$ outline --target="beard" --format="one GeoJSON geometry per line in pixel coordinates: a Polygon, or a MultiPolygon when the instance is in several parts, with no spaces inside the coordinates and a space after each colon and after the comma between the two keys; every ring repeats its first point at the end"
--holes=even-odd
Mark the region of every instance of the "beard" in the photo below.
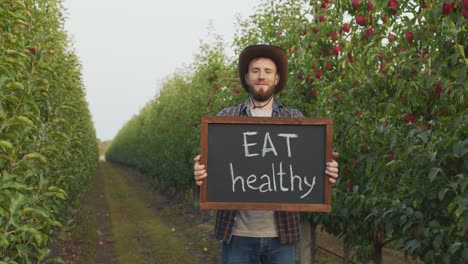
{"type": "Polygon", "coordinates": [[[268,89],[256,89],[252,86],[254,85],[249,85],[249,88],[250,94],[255,101],[260,102],[265,102],[269,100],[273,95],[275,90],[275,87],[273,86],[269,86],[268,89]]]}

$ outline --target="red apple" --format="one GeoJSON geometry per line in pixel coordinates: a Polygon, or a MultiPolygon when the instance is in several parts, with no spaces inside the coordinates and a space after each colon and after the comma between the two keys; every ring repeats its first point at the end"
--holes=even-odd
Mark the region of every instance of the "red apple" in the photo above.
{"type": "Polygon", "coordinates": [[[334,46],[333,48],[333,52],[335,55],[339,55],[340,51],[340,47],[338,46],[334,46]]]}
{"type": "Polygon", "coordinates": [[[397,0],[389,0],[387,6],[389,10],[389,12],[393,15],[395,15],[397,10],[399,6],[399,2],[398,4],[397,0]]]}
{"type": "Polygon", "coordinates": [[[374,7],[374,3],[371,1],[370,0],[367,4],[368,9],[369,11],[373,11],[374,7]]]}
{"type": "Polygon", "coordinates": [[[448,14],[452,13],[453,9],[453,3],[445,2],[444,2],[442,6],[442,14],[445,15],[450,15],[448,14]]]}
{"type": "Polygon", "coordinates": [[[468,18],[468,8],[462,8],[462,14],[464,18],[468,18]]]}
{"type": "Polygon", "coordinates": [[[407,114],[404,119],[406,123],[414,123],[415,121],[415,116],[412,114],[407,114]]]}
{"type": "Polygon", "coordinates": [[[352,0],[352,6],[354,9],[358,9],[359,7],[359,0],[352,0]]]}
{"type": "Polygon", "coordinates": [[[334,32],[330,33],[330,35],[333,41],[337,41],[339,37],[339,33],[337,32],[334,32]]]}
{"type": "Polygon", "coordinates": [[[414,33],[410,31],[411,32],[406,32],[405,35],[405,40],[408,42],[412,42],[414,39],[414,33]]]}
{"type": "Polygon", "coordinates": [[[442,91],[442,86],[440,83],[436,85],[435,90],[435,92],[438,96],[442,91]]]}
{"type": "Polygon", "coordinates": [[[316,97],[317,95],[317,90],[316,89],[312,89],[310,93],[312,97],[316,97]]]}
{"type": "Polygon", "coordinates": [[[375,30],[372,28],[368,28],[366,31],[366,37],[369,37],[374,34],[375,30]]]}
{"type": "Polygon", "coordinates": [[[320,70],[318,70],[315,75],[317,79],[319,79],[323,76],[323,72],[320,70]]]}
{"type": "Polygon", "coordinates": [[[357,24],[361,26],[364,26],[366,22],[366,18],[363,16],[357,16],[356,19],[355,18],[357,24]]]}
{"type": "Polygon", "coordinates": [[[461,7],[464,9],[468,9],[468,0],[461,0],[461,7]]]}
{"type": "Polygon", "coordinates": [[[345,23],[343,26],[343,31],[348,32],[350,32],[350,27],[349,23],[345,23]]]}

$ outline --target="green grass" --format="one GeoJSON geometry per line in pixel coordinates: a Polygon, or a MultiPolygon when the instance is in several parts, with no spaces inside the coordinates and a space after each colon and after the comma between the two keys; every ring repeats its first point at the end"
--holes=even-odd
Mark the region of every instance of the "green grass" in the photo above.
{"type": "Polygon", "coordinates": [[[165,224],[158,214],[147,206],[147,202],[142,191],[130,186],[126,181],[128,180],[119,169],[107,163],[103,164],[104,186],[104,196],[109,209],[113,243],[115,249],[116,263],[120,263],[124,264],[131,263],[195,263],[191,253],[185,249],[184,244],[172,230],[172,227],[165,224]]]}

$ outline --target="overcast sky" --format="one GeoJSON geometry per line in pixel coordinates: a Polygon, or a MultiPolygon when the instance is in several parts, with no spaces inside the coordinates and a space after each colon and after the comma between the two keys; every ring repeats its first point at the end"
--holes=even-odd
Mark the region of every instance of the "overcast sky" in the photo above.
{"type": "Polygon", "coordinates": [[[76,52],[83,66],[83,78],[88,101],[98,138],[102,140],[112,139],[123,125],[147,103],[155,97],[160,81],[193,60],[193,55],[198,51],[200,40],[207,36],[210,20],[213,24],[215,33],[223,36],[225,43],[230,43],[235,32],[237,15],[246,18],[252,14],[259,0],[127,0],[64,0],[67,19],[66,28],[70,35],[76,52]]]}

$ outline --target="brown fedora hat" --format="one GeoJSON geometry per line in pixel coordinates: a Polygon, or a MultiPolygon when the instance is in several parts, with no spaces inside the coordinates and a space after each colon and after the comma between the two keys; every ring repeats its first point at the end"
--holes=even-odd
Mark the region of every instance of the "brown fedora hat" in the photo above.
{"type": "Polygon", "coordinates": [[[249,93],[249,88],[245,80],[245,75],[248,71],[249,65],[252,59],[257,58],[268,58],[274,61],[277,67],[277,71],[280,77],[279,81],[275,88],[275,94],[281,91],[286,84],[288,76],[288,62],[286,52],[282,48],[272,45],[259,44],[261,45],[254,45],[246,47],[239,55],[239,61],[238,68],[241,81],[244,88],[249,93]]]}

